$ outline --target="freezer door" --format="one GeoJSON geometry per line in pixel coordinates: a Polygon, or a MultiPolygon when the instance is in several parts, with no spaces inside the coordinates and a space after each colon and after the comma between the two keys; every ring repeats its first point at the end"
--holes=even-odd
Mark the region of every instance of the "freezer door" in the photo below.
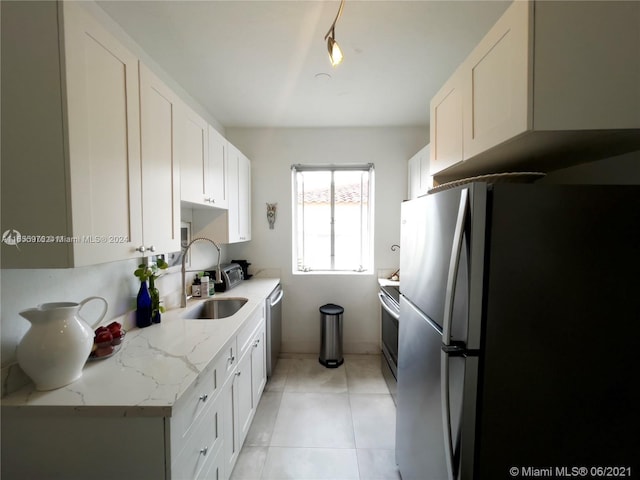
{"type": "MultiPolygon", "coordinates": [[[[456,223],[463,189],[453,189],[422,197],[403,203],[401,209],[401,259],[400,263],[401,281],[401,292],[421,311],[442,328],[445,311],[445,302],[456,223]]],[[[456,291],[455,315],[464,321],[458,321],[453,328],[465,328],[466,323],[467,269],[467,248],[464,248],[460,260],[461,267],[457,284],[460,291],[456,291]]],[[[466,339],[466,331],[451,331],[451,335],[457,339],[466,339]]]]}

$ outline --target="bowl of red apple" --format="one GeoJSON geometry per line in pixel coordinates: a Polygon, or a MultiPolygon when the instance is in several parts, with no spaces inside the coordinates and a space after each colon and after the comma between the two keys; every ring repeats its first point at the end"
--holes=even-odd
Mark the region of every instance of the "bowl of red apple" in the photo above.
{"type": "Polygon", "coordinates": [[[95,329],[94,334],[94,339],[92,349],[88,360],[103,359],[113,355],[119,350],[124,339],[126,332],[120,323],[114,321],[106,326],[101,326],[95,329]]]}

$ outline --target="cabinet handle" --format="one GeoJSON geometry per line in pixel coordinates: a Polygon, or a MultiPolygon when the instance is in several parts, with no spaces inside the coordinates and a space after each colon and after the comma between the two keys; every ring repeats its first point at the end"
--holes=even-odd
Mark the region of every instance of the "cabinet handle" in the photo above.
{"type": "Polygon", "coordinates": [[[254,348],[258,348],[257,347],[259,343],[259,339],[255,341],[253,345],[254,348]]]}
{"type": "Polygon", "coordinates": [[[151,252],[155,252],[156,250],[154,245],[152,245],[148,247],[147,250],[149,250],[151,252]]]}
{"type": "Polygon", "coordinates": [[[200,454],[203,454],[201,455],[206,456],[208,451],[208,447],[204,447],[204,448],[200,450],[200,454]]]}
{"type": "Polygon", "coordinates": [[[140,246],[135,249],[135,250],[141,253],[143,253],[147,250],[146,249],[144,246],[140,246]]]}
{"type": "Polygon", "coordinates": [[[228,360],[231,364],[232,363],[235,361],[235,355],[234,357],[233,355],[229,357],[228,360]]]}
{"type": "Polygon", "coordinates": [[[203,402],[206,402],[208,398],[208,394],[204,394],[200,396],[199,399],[200,400],[203,402]]]}
{"type": "Polygon", "coordinates": [[[240,376],[241,374],[241,372],[239,371],[238,372],[237,371],[235,375],[237,376],[240,376]]]}

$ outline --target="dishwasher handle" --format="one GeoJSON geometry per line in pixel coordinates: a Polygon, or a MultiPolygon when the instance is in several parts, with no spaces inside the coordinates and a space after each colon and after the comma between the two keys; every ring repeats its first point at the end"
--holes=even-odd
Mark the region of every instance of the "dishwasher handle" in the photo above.
{"type": "Polygon", "coordinates": [[[282,299],[284,295],[284,292],[280,286],[278,286],[272,293],[270,297],[270,306],[273,307],[279,303],[282,299]],[[277,290],[277,294],[275,300],[273,297],[273,293],[276,292],[277,290]]]}

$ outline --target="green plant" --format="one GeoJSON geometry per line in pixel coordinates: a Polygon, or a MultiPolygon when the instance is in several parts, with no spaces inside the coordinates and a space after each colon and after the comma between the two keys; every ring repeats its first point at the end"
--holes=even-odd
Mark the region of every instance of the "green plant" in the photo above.
{"type": "Polygon", "coordinates": [[[160,270],[166,270],[168,266],[164,259],[160,258],[156,262],[149,265],[145,264],[140,264],[134,272],[134,275],[139,278],[141,282],[145,282],[149,279],[149,291],[152,302],[152,308],[151,317],[155,318],[158,313],[164,313],[165,307],[160,305],[160,295],[158,290],[155,286],[155,280],[161,276],[160,270]]]}

